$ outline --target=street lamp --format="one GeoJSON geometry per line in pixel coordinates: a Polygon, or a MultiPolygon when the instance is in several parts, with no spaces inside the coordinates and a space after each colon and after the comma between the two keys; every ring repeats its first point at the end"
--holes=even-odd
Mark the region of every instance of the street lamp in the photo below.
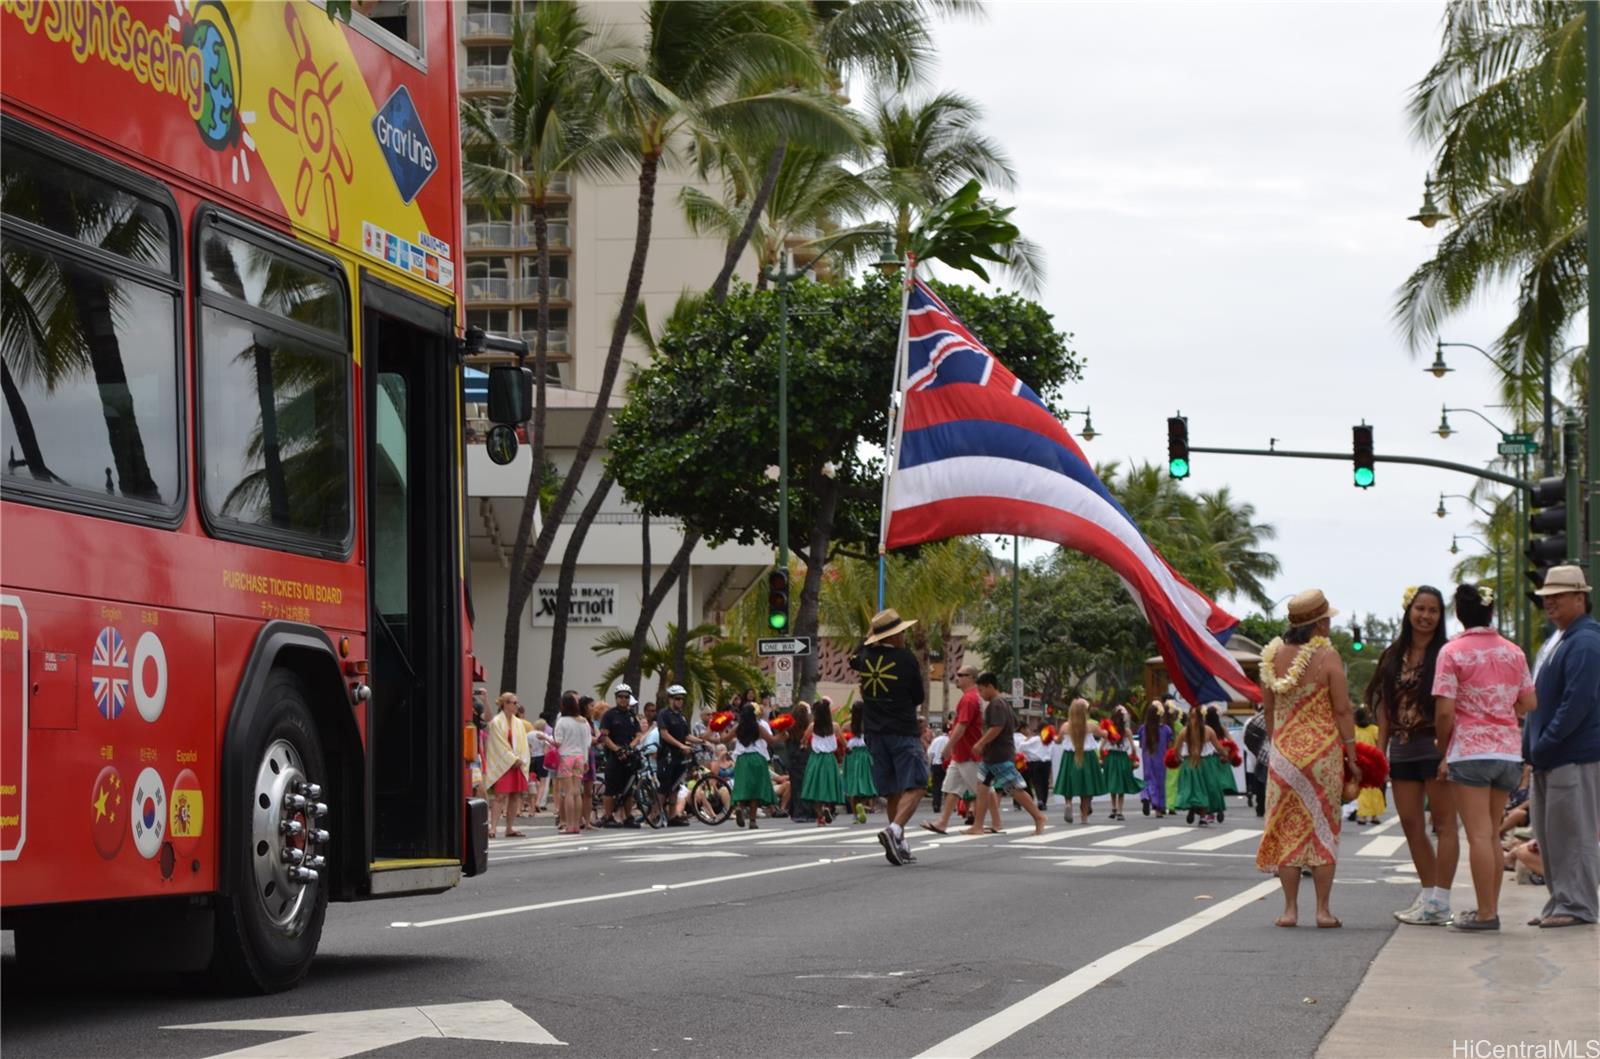
{"type": "Polygon", "coordinates": [[[1434,513],[1441,519],[1445,518],[1448,513],[1444,503],[1447,498],[1462,499],[1466,501],[1487,517],[1494,518],[1494,512],[1485,508],[1470,497],[1464,494],[1445,494],[1441,492],[1438,506],[1434,513]]]}
{"type": "Polygon", "coordinates": [[[779,505],[778,530],[778,568],[787,572],[789,555],[788,540],[788,322],[788,291],[790,282],[800,278],[810,271],[830,252],[845,241],[875,234],[880,238],[880,255],[875,267],[886,273],[901,266],[900,260],[895,256],[891,233],[885,229],[852,231],[841,234],[825,245],[804,265],[794,270],[789,269],[790,255],[786,246],[781,252],[776,272],[763,270],[763,276],[777,287],[779,319],[779,389],[778,393],[779,443],[778,463],[779,505]]]}
{"type": "MultiPolygon", "coordinates": [[[[1471,534],[1453,534],[1450,552],[1453,556],[1460,553],[1458,541],[1464,539],[1476,543],[1495,556],[1495,590],[1497,601],[1503,593],[1503,550],[1497,546],[1493,546],[1471,534]]],[[[1504,608],[1497,606],[1495,610],[1497,631],[1504,631],[1504,608]]]]}
{"type": "Polygon", "coordinates": [[[1434,227],[1442,220],[1448,219],[1448,215],[1437,206],[1433,193],[1434,182],[1430,179],[1425,180],[1425,190],[1423,203],[1418,213],[1406,219],[1415,221],[1430,229],[1434,227]]]}
{"type": "Polygon", "coordinates": [[[1075,414],[1080,414],[1084,416],[1085,422],[1084,428],[1079,432],[1079,436],[1086,442],[1093,441],[1099,434],[1093,429],[1091,410],[1087,408],[1081,411],[1067,409],[1063,410],[1063,418],[1068,419],[1075,414]]]}
{"type": "MultiPolygon", "coordinates": [[[[1553,357],[1545,356],[1541,384],[1544,456],[1543,473],[1547,476],[1554,474],[1554,441],[1552,367],[1553,357]]],[[[1502,371],[1504,366],[1490,353],[1478,345],[1462,342],[1445,342],[1440,338],[1436,338],[1436,359],[1426,370],[1439,379],[1452,370],[1445,362],[1443,351],[1444,347],[1466,348],[1474,350],[1502,371]]]]}

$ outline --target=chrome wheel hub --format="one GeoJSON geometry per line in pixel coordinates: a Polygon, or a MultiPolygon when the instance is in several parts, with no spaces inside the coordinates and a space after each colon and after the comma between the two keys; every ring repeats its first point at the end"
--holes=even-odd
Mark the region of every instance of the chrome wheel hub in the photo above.
{"type": "Polygon", "coordinates": [[[322,789],[306,776],[303,758],[291,743],[279,739],[268,747],[259,765],[252,794],[251,853],[255,894],[270,924],[289,936],[299,935],[315,905],[316,891],[330,835],[319,826],[329,808],[319,800],[322,789]]]}

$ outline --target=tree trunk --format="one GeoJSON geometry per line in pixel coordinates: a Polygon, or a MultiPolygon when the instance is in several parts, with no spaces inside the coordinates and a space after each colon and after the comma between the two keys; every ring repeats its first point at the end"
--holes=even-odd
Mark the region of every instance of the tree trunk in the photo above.
{"type": "Polygon", "coordinates": [[[810,558],[802,587],[795,629],[796,636],[812,638],[813,651],[801,659],[799,686],[795,696],[808,701],[814,700],[819,671],[818,621],[821,583],[825,571],[838,499],[838,488],[835,480],[818,474],[810,484],[818,503],[817,514],[811,527],[807,554],[810,558]]]}
{"type": "MultiPolygon", "coordinates": [[[[520,647],[520,615],[552,547],[556,529],[572,501],[579,479],[596,447],[608,412],[607,406],[619,372],[625,340],[636,309],[649,247],[659,155],[645,154],[640,168],[635,244],[623,296],[618,310],[596,400],[566,478],[520,572],[514,565],[511,573],[502,657],[504,670],[514,674],[520,647]]],[[[580,544],[588,529],[574,527],[574,539],[580,544]]],[[[530,480],[530,493],[537,498],[536,483],[530,480]]]]}
{"type": "Polygon", "coordinates": [[[624,680],[634,687],[641,681],[641,660],[646,644],[650,625],[656,612],[674,583],[687,567],[690,554],[701,538],[698,533],[686,532],[682,544],[661,577],[642,602],[640,614],[635,626],[629,654],[624,672],[624,680]]]}
{"type": "Polygon", "coordinates": [[[673,677],[676,682],[687,686],[687,644],[686,633],[690,627],[689,618],[689,597],[690,579],[686,571],[678,580],[677,611],[677,625],[679,635],[673,646],[673,677]]]}
{"type": "MultiPolygon", "coordinates": [[[[651,618],[643,615],[643,608],[650,594],[652,568],[650,538],[650,517],[646,512],[641,519],[641,545],[642,557],[640,569],[641,579],[640,604],[643,623],[646,629],[651,618]]],[[[639,690],[642,654],[645,648],[645,638],[639,634],[638,625],[625,663],[623,681],[639,690]]]]}
{"type": "MultiPolygon", "coordinates": [[[[0,386],[3,390],[5,403],[16,430],[18,441],[22,448],[22,463],[36,481],[57,482],[61,481],[48,467],[43,457],[27,405],[15,384],[8,367],[0,362],[0,386]]],[[[8,454],[7,458],[15,465],[14,459],[8,454]]]]}
{"type": "Polygon", "coordinates": [[[598,513],[614,482],[609,469],[603,476],[579,516],[561,563],[556,597],[557,603],[552,632],[546,690],[542,715],[548,722],[553,723],[559,711],[559,704],[564,673],[564,658],[568,620],[568,606],[583,535],[598,513]]]}
{"type": "Polygon", "coordinates": [[[709,292],[712,303],[719,305],[725,302],[733,273],[759,222],[762,213],[776,185],[787,150],[787,137],[781,137],[770,157],[761,185],[752,201],[742,228],[733,241],[728,245],[724,263],[709,292]]]}

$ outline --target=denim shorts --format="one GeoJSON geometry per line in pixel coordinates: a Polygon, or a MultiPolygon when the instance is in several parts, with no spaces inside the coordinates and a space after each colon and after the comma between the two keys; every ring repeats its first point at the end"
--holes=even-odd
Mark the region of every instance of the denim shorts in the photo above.
{"type": "Polygon", "coordinates": [[[1479,788],[1491,788],[1509,793],[1517,788],[1521,783],[1522,763],[1503,759],[1480,758],[1454,762],[1449,765],[1449,772],[1452,782],[1466,787],[1479,788]]]}
{"type": "Polygon", "coordinates": [[[984,785],[1001,793],[1005,793],[1019,786],[1026,786],[1012,759],[996,763],[984,763],[981,767],[984,785]]]}
{"type": "Polygon", "coordinates": [[[889,795],[915,789],[920,790],[928,786],[929,768],[925,750],[918,736],[870,734],[865,737],[870,755],[874,785],[880,794],[889,795]]]}

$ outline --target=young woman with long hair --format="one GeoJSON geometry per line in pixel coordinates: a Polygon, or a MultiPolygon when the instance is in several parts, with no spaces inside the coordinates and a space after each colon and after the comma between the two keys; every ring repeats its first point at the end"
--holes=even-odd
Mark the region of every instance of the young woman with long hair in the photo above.
{"type": "Polygon", "coordinates": [[[732,754],[734,761],[734,776],[732,799],[736,807],[736,819],[739,826],[758,827],[759,806],[777,804],[779,799],[773,785],[768,765],[770,759],[769,742],[778,740],[771,728],[758,718],[755,707],[747,702],[740,710],[738,720],[732,731],[732,754]]]}
{"type": "Polygon", "coordinates": [[[1159,701],[1153,701],[1147,705],[1139,741],[1142,758],[1144,786],[1141,801],[1143,815],[1149,816],[1153,808],[1158,818],[1166,816],[1167,796],[1165,756],[1171,743],[1172,731],[1163,721],[1166,706],[1159,701]]]}
{"type": "Polygon", "coordinates": [[[1102,771],[1096,753],[1086,748],[1088,737],[1088,702],[1079,697],[1070,703],[1066,728],[1067,738],[1054,790],[1065,799],[1064,822],[1071,822],[1073,797],[1079,798],[1080,822],[1087,823],[1091,810],[1092,797],[1106,793],[1102,771]]]}
{"type": "Polygon", "coordinates": [[[843,787],[848,806],[854,813],[857,823],[864,823],[878,795],[872,775],[871,757],[862,735],[863,707],[859,702],[851,706],[851,725],[843,771],[843,787]]]}
{"type": "Polygon", "coordinates": [[[1131,760],[1134,746],[1131,715],[1125,706],[1119,705],[1114,708],[1110,719],[1111,729],[1102,741],[1101,750],[1105,792],[1111,796],[1110,820],[1123,820],[1124,797],[1128,794],[1141,794],[1144,785],[1134,776],[1131,760]]]}
{"type": "Polygon", "coordinates": [[[1374,710],[1379,730],[1379,745],[1388,755],[1394,804],[1421,887],[1410,906],[1393,914],[1400,922],[1419,925],[1442,925],[1449,921],[1449,896],[1459,857],[1459,841],[1454,786],[1440,775],[1442,756],[1437,745],[1434,688],[1438,657],[1447,640],[1443,595],[1437,587],[1422,585],[1405,591],[1400,636],[1383,651],[1366,691],[1365,703],[1374,710]],[[1424,808],[1425,799],[1436,839],[1432,841],[1424,808]]]}
{"type": "MultiPolygon", "coordinates": [[[[1215,736],[1214,752],[1206,756],[1204,764],[1211,771],[1214,783],[1225,808],[1226,795],[1238,793],[1238,788],[1227,753],[1222,742],[1228,739],[1228,733],[1220,718],[1220,713],[1216,705],[1207,705],[1205,709],[1205,723],[1215,736]]],[[[1221,819],[1221,810],[1218,810],[1219,823],[1221,819]]]]}
{"type": "Polygon", "coordinates": [[[811,723],[802,737],[810,752],[800,792],[800,798],[815,805],[817,827],[826,826],[832,822],[834,808],[846,802],[840,766],[840,747],[833,720],[831,700],[824,695],[816,704],[811,714],[811,723]]]}
{"type": "Polygon", "coordinates": [[[1180,745],[1181,760],[1176,799],[1172,806],[1173,811],[1185,810],[1187,823],[1194,824],[1198,816],[1200,826],[1207,826],[1214,815],[1221,817],[1224,806],[1223,797],[1214,772],[1207,759],[1217,756],[1217,735],[1206,723],[1202,707],[1197,704],[1191,707],[1180,745]]]}

